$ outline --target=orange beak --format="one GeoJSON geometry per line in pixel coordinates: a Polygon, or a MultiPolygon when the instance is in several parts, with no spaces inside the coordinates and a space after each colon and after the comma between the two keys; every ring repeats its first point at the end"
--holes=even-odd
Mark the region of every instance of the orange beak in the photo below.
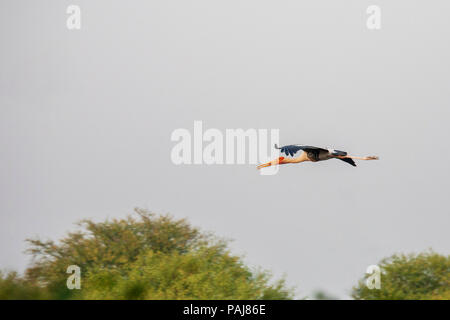
{"type": "Polygon", "coordinates": [[[277,164],[283,163],[284,157],[279,157],[278,160],[273,161],[265,163],[266,164],[262,164],[258,166],[257,165],[257,169],[261,169],[262,168],[271,166],[272,164],[276,165],[277,164]]]}
{"type": "Polygon", "coordinates": [[[257,169],[261,169],[262,168],[271,166],[271,162],[267,162],[269,163],[262,164],[258,166],[257,165],[257,169]]]}

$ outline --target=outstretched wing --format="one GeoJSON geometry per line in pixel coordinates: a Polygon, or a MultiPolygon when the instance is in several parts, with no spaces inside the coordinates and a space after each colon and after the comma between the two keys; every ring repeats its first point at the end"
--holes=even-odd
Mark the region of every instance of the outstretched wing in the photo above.
{"type": "Polygon", "coordinates": [[[276,146],[274,147],[281,150],[280,151],[280,152],[285,154],[289,156],[293,156],[295,154],[300,150],[304,150],[302,148],[302,146],[292,145],[287,145],[289,146],[284,146],[280,148],[279,148],[276,146]]]}
{"type": "Polygon", "coordinates": [[[294,145],[290,145],[284,146],[280,148],[276,145],[275,144],[275,148],[280,150],[281,153],[284,153],[289,156],[293,156],[300,150],[307,152],[311,152],[316,153],[323,151],[328,152],[328,150],[316,147],[310,146],[294,145]]]}

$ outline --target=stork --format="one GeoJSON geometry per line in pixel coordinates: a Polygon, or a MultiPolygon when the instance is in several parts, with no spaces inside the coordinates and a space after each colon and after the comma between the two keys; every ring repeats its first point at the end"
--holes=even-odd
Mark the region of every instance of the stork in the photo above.
{"type": "Polygon", "coordinates": [[[353,159],[360,160],[376,160],[380,159],[376,156],[359,157],[347,155],[347,152],[331,149],[326,149],[312,146],[294,145],[289,145],[279,148],[276,143],[274,148],[278,149],[287,156],[291,156],[292,158],[287,158],[282,156],[276,159],[266,163],[258,166],[257,169],[277,165],[293,163],[299,163],[307,161],[317,162],[332,159],[338,159],[343,161],[353,166],[357,166],[353,159]],[[293,157],[300,150],[302,151],[298,157],[293,157]]]}

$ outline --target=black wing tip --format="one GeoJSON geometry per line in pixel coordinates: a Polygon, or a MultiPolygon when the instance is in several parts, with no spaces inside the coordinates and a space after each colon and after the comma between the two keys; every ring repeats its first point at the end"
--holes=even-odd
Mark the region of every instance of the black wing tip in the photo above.
{"type": "Polygon", "coordinates": [[[355,167],[357,166],[353,159],[347,158],[338,158],[341,160],[355,167]]]}

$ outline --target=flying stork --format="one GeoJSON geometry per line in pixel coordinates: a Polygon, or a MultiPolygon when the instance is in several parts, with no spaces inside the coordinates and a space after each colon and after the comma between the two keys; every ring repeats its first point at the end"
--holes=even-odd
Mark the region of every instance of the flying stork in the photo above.
{"type": "Polygon", "coordinates": [[[380,159],[376,156],[359,157],[353,156],[348,155],[347,152],[331,149],[325,149],[317,147],[312,146],[294,145],[289,145],[279,148],[276,143],[274,148],[278,149],[287,156],[290,156],[294,158],[287,158],[282,156],[276,159],[264,164],[259,165],[257,168],[258,169],[275,165],[287,164],[292,163],[300,163],[306,161],[310,161],[315,162],[332,159],[338,159],[343,161],[353,166],[357,166],[353,159],[362,160],[376,160],[380,159]],[[300,149],[303,152],[297,157],[293,157],[300,149]]]}

